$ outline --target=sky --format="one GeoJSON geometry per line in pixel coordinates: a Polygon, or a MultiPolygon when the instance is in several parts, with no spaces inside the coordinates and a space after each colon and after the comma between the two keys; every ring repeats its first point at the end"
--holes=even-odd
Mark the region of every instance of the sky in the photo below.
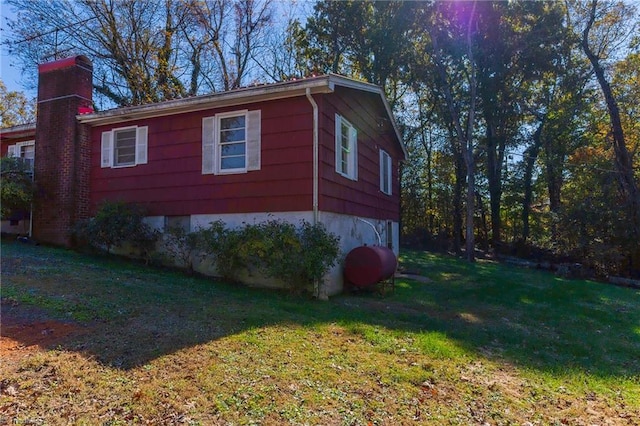
{"type": "MultiPolygon", "coordinates": [[[[10,56],[7,52],[6,46],[2,46],[0,50],[0,77],[9,91],[19,91],[24,92],[26,96],[30,98],[36,95],[35,90],[28,91],[23,86],[21,82],[21,71],[19,66],[13,63],[10,56]]],[[[14,16],[9,6],[2,0],[0,0],[0,40],[4,40],[8,31],[6,24],[6,18],[14,16]]],[[[34,68],[33,73],[38,71],[34,68]]]]}
{"type": "MultiPolygon", "coordinates": [[[[28,89],[25,84],[20,67],[20,65],[17,61],[13,61],[5,46],[0,46],[0,77],[9,91],[19,91],[24,93],[29,98],[35,98],[37,92],[36,88],[28,89]]],[[[295,5],[300,15],[304,15],[309,12],[315,2],[312,0],[275,0],[273,4],[276,5],[276,11],[287,10],[295,5]]],[[[7,5],[5,0],[0,0],[0,41],[4,40],[9,30],[6,23],[7,18],[14,18],[16,14],[12,12],[11,7],[7,5]]],[[[28,70],[29,72],[38,73],[35,65],[32,71],[28,70]]],[[[38,1],[34,0],[34,3],[38,1]]]]}

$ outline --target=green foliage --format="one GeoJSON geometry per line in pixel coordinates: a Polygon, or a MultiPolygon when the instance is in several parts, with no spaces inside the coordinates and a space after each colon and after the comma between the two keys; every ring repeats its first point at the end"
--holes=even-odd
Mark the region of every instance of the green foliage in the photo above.
{"type": "Polygon", "coordinates": [[[557,230],[555,238],[556,250],[573,257],[591,268],[600,276],[624,274],[628,270],[631,263],[630,255],[638,243],[630,231],[630,223],[625,220],[624,201],[619,190],[615,173],[608,169],[611,160],[609,151],[590,148],[576,150],[569,163],[575,172],[568,176],[563,197],[565,201],[558,215],[554,217],[557,230]],[[588,162],[599,167],[592,169],[583,168],[579,166],[588,162]]]}
{"type": "Polygon", "coordinates": [[[227,229],[222,221],[213,222],[210,227],[197,231],[197,246],[205,256],[214,257],[219,275],[228,278],[234,278],[238,272],[245,270],[256,270],[269,277],[281,280],[292,289],[299,290],[305,289],[316,280],[320,280],[329,269],[336,264],[339,251],[339,237],[328,232],[321,224],[313,225],[303,220],[299,226],[280,220],[272,220],[261,223],[248,224],[236,229],[227,229]]]}
{"type": "Polygon", "coordinates": [[[35,113],[36,105],[35,100],[28,100],[23,92],[13,91],[8,91],[6,86],[2,80],[0,80],[0,127],[4,128],[22,124],[31,123],[35,121],[35,113]]]}
{"type": "Polygon", "coordinates": [[[193,272],[193,253],[197,248],[198,243],[197,238],[197,234],[189,232],[183,227],[179,226],[171,226],[166,228],[162,236],[162,246],[161,251],[178,266],[185,267],[189,273],[193,272]]]}
{"type": "Polygon", "coordinates": [[[308,280],[319,279],[332,267],[336,264],[337,258],[339,254],[339,237],[332,234],[327,231],[322,224],[313,225],[305,221],[303,221],[298,231],[298,235],[301,243],[301,253],[303,265],[303,270],[308,280]]]}
{"type": "Polygon", "coordinates": [[[75,238],[92,246],[104,250],[109,253],[115,248],[128,244],[139,252],[142,257],[148,259],[154,248],[160,234],[144,222],[144,209],[140,206],[119,201],[105,201],[99,207],[94,217],[80,222],[76,225],[74,232],[75,238]]]}
{"type": "Polygon", "coordinates": [[[1,194],[0,205],[1,216],[5,218],[10,216],[16,212],[29,210],[34,198],[36,192],[36,188],[32,180],[32,174],[30,166],[20,158],[10,157],[4,157],[0,159],[0,190],[1,194]]]}

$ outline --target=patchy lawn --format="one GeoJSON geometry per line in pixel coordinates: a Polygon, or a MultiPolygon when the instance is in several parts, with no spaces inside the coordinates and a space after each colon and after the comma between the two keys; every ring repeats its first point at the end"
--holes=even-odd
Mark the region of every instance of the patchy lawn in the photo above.
{"type": "Polygon", "coordinates": [[[393,295],[344,295],[323,303],[284,294],[241,287],[110,259],[44,247],[2,243],[2,322],[0,348],[0,424],[251,424],[394,425],[405,424],[638,425],[640,417],[640,291],[585,281],[567,281],[546,273],[485,262],[470,265],[454,259],[420,252],[404,252],[403,267],[430,278],[428,283],[399,278],[393,295]]]}

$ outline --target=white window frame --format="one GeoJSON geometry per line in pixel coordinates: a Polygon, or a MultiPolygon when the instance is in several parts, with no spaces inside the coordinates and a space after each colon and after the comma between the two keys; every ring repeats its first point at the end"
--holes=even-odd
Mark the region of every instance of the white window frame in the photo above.
{"type": "Polygon", "coordinates": [[[215,141],[215,151],[216,165],[219,174],[228,174],[247,173],[247,168],[248,157],[247,153],[248,149],[247,142],[248,137],[247,133],[248,117],[248,110],[242,110],[244,111],[235,112],[221,113],[216,115],[216,131],[214,135],[215,141]],[[222,166],[222,150],[223,144],[220,137],[222,130],[222,120],[228,118],[233,118],[236,117],[244,117],[244,139],[241,141],[235,141],[231,144],[236,144],[242,142],[244,145],[244,166],[239,168],[230,168],[224,169],[222,166]]]}
{"type": "MultiPolygon", "coordinates": [[[[35,141],[33,140],[29,140],[31,141],[27,141],[19,142],[13,145],[8,146],[8,150],[7,155],[9,157],[14,157],[23,158],[21,154],[22,154],[22,150],[21,148],[25,146],[35,146],[35,141]]],[[[35,156],[35,151],[34,153],[34,158],[35,156]]]]}
{"type": "Polygon", "coordinates": [[[147,164],[148,160],[148,126],[128,126],[113,129],[102,133],[101,140],[101,168],[121,168],[134,167],[141,164],[147,164]],[[116,164],[115,154],[116,146],[116,134],[120,132],[127,131],[134,129],[136,133],[134,163],[116,164]]]}
{"type": "Polygon", "coordinates": [[[22,156],[22,148],[26,146],[34,146],[34,158],[30,159],[29,168],[33,170],[35,158],[35,140],[31,140],[29,141],[25,141],[19,142],[13,145],[8,146],[7,157],[21,158],[25,159],[27,158],[22,156]]]}
{"type": "Polygon", "coordinates": [[[335,169],[337,173],[346,178],[356,181],[358,180],[358,169],[357,130],[352,124],[339,114],[335,114],[335,169]],[[347,140],[346,148],[343,142],[343,125],[347,129],[346,142],[347,140]],[[346,171],[344,170],[342,156],[343,152],[346,152],[347,156],[346,163],[346,171]]]}
{"type": "Polygon", "coordinates": [[[392,195],[392,159],[390,155],[384,150],[380,149],[379,159],[380,165],[380,191],[387,195],[392,195]]]}
{"type": "Polygon", "coordinates": [[[204,117],[202,125],[202,174],[212,174],[221,175],[246,173],[250,171],[260,170],[261,166],[261,110],[238,110],[228,112],[220,113],[210,117],[204,117]],[[222,158],[221,127],[222,119],[243,116],[245,119],[245,133],[244,138],[245,150],[244,154],[245,160],[244,167],[240,168],[226,169],[222,169],[222,158]]]}

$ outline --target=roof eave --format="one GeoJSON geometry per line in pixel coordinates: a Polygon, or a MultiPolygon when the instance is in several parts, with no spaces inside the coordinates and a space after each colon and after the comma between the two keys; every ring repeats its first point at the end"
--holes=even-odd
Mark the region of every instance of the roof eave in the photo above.
{"type": "Polygon", "coordinates": [[[29,123],[27,124],[19,125],[0,129],[0,139],[5,140],[16,139],[35,136],[36,127],[36,123],[29,123]]]}
{"type": "Polygon", "coordinates": [[[97,113],[78,115],[77,118],[80,123],[89,124],[93,126],[105,125],[127,121],[166,116],[182,113],[186,113],[221,107],[232,106],[300,96],[304,96],[308,87],[312,94],[329,93],[333,91],[327,75],[320,78],[316,78],[266,86],[258,86],[190,98],[168,101],[161,103],[130,107],[124,107],[97,113]]]}
{"type": "Polygon", "coordinates": [[[77,118],[80,123],[96,126],[113,124],[136,120],[160,117],[177,114],[200,111],[208,109],[244,105],[253,103],[294,97],[305,96],[307,88],[312,94],[333,93],[336,85],[372,93],[379,95],[392,124],[393,129],[406,159],[408,154],[385,94],[381,87],[373,84],[334,74],[329,74],[321,76],[260,86],[252,86],[235,90],[153,104],[129,107],[124,107],[96,113],[78,115],[77,118]]]}

